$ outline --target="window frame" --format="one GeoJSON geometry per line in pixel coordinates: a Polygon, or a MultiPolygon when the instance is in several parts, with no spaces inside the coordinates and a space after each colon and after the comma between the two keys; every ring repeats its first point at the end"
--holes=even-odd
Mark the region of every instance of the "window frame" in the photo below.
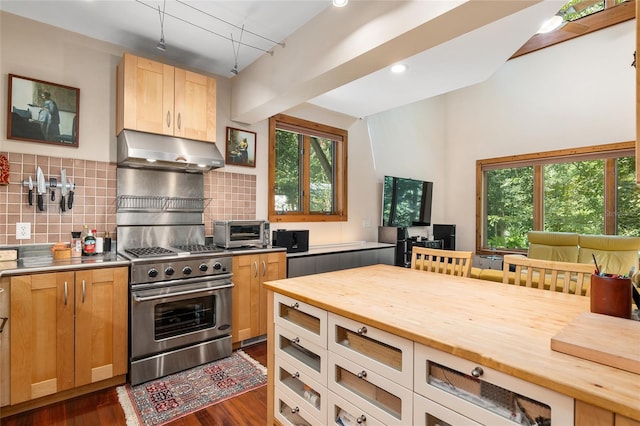
{"type": "Polygon", "coordinates": [[[484,237],[487,233],[486,224],[486,181],[484,172],[487,170],[514,167],[533,166],[534,170],[533,230],[542,230],[544,225],[543,201],[544,197],[543,178],[543,166],[546,164],[596,159],[605,161],[604,189],[605,193],[604,229],[606,234],[615,235],[616,187],[615,157],[635,156],[635,141],[624,142],[558,150],[535,153],[476,160],[476,254],[495,254],[526,253],[526,250],[494,250],[484,245],[484,237]]]}
{"type": "MultiPolygon", "coordinates": [[[[268,199],[268,216],[270,222],[331,222],[348,220],[347,165],[348,131],[338,128],[282,114],[278,114],[269,118],[269,167],[268,180],[269,184],[268,199]],[[302,176],[303,188],[300,204],[302,208],[302,212],[281,212],[275,210],[276,143],[276,131],[279,128],[296,131],[305,135],[305,140],[309,139],[308,135],[330,138],[336,142],[334,187],[333,192],[335,199],[334,213],[313,213],[309,211],[310,205],[309,152],[304,152],[302,164],[302,176]]],[[[307,141],[304,146],[308,146],[307,141]]]]}

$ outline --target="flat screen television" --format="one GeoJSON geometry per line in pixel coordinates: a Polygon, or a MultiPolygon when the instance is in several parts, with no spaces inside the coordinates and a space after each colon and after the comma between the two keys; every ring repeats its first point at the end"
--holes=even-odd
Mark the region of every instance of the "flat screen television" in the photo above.
{"type": "Polygon", "coordinates": [[[382,216],[382,226],[404,227],[415,226],[430,226],[431,214],[433,183],[414,179],[386,176],[385,175],[383,185],[382,216]]]}

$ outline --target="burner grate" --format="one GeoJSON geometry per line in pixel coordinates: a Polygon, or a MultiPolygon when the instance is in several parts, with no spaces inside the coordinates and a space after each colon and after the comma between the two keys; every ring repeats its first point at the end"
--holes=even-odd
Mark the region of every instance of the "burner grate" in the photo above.
{"type": "Polygon", "coordinates": [[[224,251],[224,250],[215,245],[188,244],[190,245],[187,245],[174,246],[176,249],[193,253],[215,253],[224,251]]]}
{"type": "Polygon", "coordinates": [[[136,257],[148,257],[161,256],[169,254],[174,254],[175,252],[171,250],[161,247],[141,247],[139,248],[133,248],[125,249],[125,252],[132,255],[136,257]]]}

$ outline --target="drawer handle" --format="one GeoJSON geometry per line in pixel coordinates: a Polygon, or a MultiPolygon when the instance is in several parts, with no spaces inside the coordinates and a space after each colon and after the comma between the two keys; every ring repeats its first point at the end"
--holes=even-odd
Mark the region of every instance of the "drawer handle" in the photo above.
{"type": "Polygon", "coordinates": [[[299,308],[299,304],[300,303],[297,302],[293,303],[290,307],[293,309],[297,309],[299,308]]]}
{"type": "Polygon", "coordinates": [[[297,407],[291,409],[291,413],[294,414],[298,413],[299,411],[299,407],[295,406],[297,407]]]}
{"type": "Polygon", "coordinates": [[[357,376],[358,378],[362,379],[367,377],[367,372],[363,370],[363,371],[358,373],[357,376]]]}
{"type": "Polygon", "coordinates": [[[366,416],[364,415],[359,416],[356,420],[356,421],[358,424],[362,424],[362,423],[366,422],[366,416]]]}
{"type": "Polygon", "coordinates": [[[356,332],[357,334],[362,335],[367,333],[367,328],[364,326],[361,327],[356,330],[356,332]]]}
{"type": "Polygon", "coordinates": [[[293,343],[298,344],[299,344],[300,340],[299,337],[295,337],[292,341],[293,343]]]}
{"type": "Polygon", "coordinates": [[[294,379],[298,379],[300,375],[299,372],[296,372],[290,376],[294,379]]]}
{"type": "Polygon", "coordinates": [[[481,377],[484,373],[482,367],[477,366],[479,367],[475,367],[472,371],[471,374],[473,377],[477,378],[481,377]]]}

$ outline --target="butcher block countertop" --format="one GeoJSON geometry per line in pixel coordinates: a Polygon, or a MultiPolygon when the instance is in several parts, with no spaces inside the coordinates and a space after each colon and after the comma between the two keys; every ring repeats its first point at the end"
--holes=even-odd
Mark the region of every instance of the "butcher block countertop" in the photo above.
{"type": "MultiPolygon", "coordinates": [[[[365,267],[267,282],[265,288],[337,314],[378,328],[570,396],[576,399],[640,421],[640,375],[552,350],[551,339],[566,328],[574,319],[590,309],[590,298],[468,278],[455,277],[385,265],[374,265],[365,267]]],[[[602,339],[616,340],[616,330],[612,329],[602,339]]],[[[640,346],[640,336],[634,341],[640,346]]]]}

